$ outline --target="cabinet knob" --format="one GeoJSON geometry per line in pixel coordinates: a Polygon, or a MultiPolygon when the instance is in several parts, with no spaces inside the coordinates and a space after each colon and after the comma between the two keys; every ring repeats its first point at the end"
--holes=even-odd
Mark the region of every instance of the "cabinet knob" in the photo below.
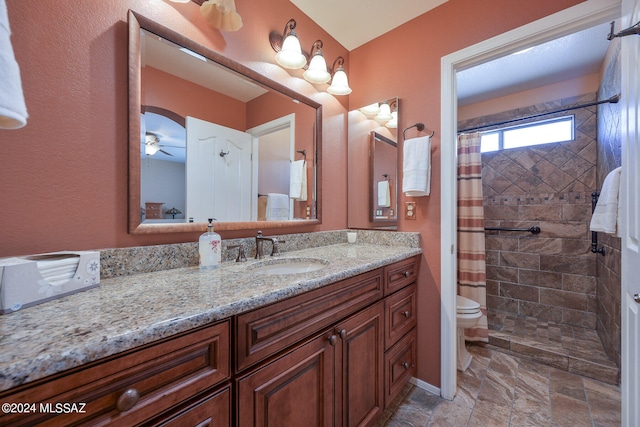
{"type": "Polygon", "coordinates": [[[140,397],[139,392],[135,388],[131,388],[124,391],[118,398],[116,404],[116,408],[121,412],[125,412],[133,408],[138,401],[140,397]]]}
{"type": "Polygon", "coordinates": [[[331,346],[335,346],[337,342],[337,338],[336,335],[331,335],[328,339],[331,346]]]}
{"type": "Polygon", "coordinates": [[[410,312],[408,311],[403,311],[401,314],[406,318],[408,318],[410,316],[410,312]]]}
{"type": "Polygon", "coordinates": [[[404,277],[408,277],[412,274],[408,271],[406,271],[403,273],[404,277]]]}
{"type": "Polygon", "coordinates": [[[338,335],[339,334],[341,339],[346,339],[347,335],[347,333],[345,329],[342,329],[338,331],[338,335]]]}
{"type": "Polygon", "coordinates": [[[403,362],[402,365],[405,369],[408,369],[410,365],[408,362],[403,362]]]}

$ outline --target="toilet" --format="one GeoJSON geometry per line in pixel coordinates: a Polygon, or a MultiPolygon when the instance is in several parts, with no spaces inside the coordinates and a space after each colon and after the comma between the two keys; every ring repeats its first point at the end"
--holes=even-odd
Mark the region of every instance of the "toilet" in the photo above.
{"type": "Polygon", "coordinates": [[[468,298],[458,295],[456,297],[456,313],[458,341],[457,346],[457,369],[463,372],[467,369],[471,362],[472,357],[466,349],[464,334],[464,329],[474,327],[482,316],[482,313],[480,309],[480,304],[468,298]]]}

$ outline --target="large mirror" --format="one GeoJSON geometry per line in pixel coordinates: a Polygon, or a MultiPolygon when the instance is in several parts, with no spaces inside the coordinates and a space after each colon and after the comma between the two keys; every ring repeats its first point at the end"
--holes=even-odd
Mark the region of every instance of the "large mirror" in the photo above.
{"type": "Polygon", "coordinates": [[[216,230],[228,230],[280,227],[319,223],[321,218],[319,171],[321,142],[321,104],[314,101],[134,12],[129,13],[129,123],[129,231],[133,233],[158,233],[202,230],[208,218],[216,218],[216,230]]]}
{"type": "Polygon", "coordinates": [[[382,229],[397,230],[398,154],[397,137],[399,102],[396,96],[354,110],[349,112],[348,127],[348,227],[359,229],[382,229]]]}

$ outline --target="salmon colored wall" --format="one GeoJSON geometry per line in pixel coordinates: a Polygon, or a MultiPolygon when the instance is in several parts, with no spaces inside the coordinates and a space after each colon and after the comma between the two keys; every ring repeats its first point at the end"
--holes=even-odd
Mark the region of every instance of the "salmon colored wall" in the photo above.
{"type": "Polygon", "coordinates": [[[542,103],[584,94],[593,93],[597,92],[599,86],[600,78],[599,73],[595,73],[590,75],[536,88],[505,96],[495,98],[485,101],[458,107],[458,114],[457,118],[459,122],[474,118],[493,114],[542,103]]]}
{"type": "MultiPolygon", "coordinates": [[[[210,28],[203,20],[196,3],[181,4],[158,0],[101,0],[29,2],[20,0],[6,0],[13,46],[20,67],[29,119],[26,127],[18,130],[0,130],[0,193],[3,199],[0,214],[0,257],[63,250],[77,250],[197,241],[198,233],[182,233],[151,235],[131,235],[127,233],[128,73],[127,55],[128,37],[127,11],[131,9],[197,41],[323,104],[323,133],[324,155],[323,186],[332,190],[323,194],[324,204],[333,208],[323,210],[322,225],[272,230],[264,230],[265,234],[340,229],[346,227],[346,121],[348,98],[329,95],[303,80],[301,70],[288,72],[276,65],[268,37],[271,31],[282,31],[288,19],[296,19],[299,38],[307,50],[317,38],[324,41],[323,52],[329,57],[348,56],[348,52],[287,0],[271,0],[267,2],[235,1],[245,25],[239,32],[227,33],[210,28]]],[[[220,232],[224,238],[254,235],[255,231],[220,232]]]]}
{"type": "Polygon", "coordinates": [[[184,118],[190,116],[242,131],[246,130],[247,116],[245,103],[225,95],[151,67],[143,67],[142,80],[142,86],[144,94],[142,101],[145,106],[159,107],[169,110],[184,118]]]}
{"type": "MultiPolygon", "coordinates": [[[[399,212],[399,230],[420,232],[423,252],[418,291],[418,378],[436,386],[440,384],[440,149],[442,143],[452,144],[456,142],[440,140],[440,78],[442,57],[474,44],[582,2],[578,0],[542,0],[534,2],[515,2],[511,0],[474,1],[470,0],[451,0],[388,33],[350,52],[349,77],[353,92],[350,96],[350,105],[355,108],[392,96],[399,96],[402,107],[398,131],[417,122],[423,122],[426,126],[424,133],[435,130],[436,134],[432,140],[431,196],[411,199],[417,201],[417,221],[404,220],[403,211],[399,212]]],[[[407,138],[418,135],[415,128],[407,132],[407,138]]],[[[408,199],[401,194],[399,200],[401,208],[408,199]]]]}

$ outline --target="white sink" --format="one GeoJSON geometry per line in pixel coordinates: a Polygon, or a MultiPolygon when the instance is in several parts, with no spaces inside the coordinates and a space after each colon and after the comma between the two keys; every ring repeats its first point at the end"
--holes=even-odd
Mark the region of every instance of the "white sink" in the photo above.
{"type": "Polygon", "coordinates": [[[330,263],[327,261],[322,259],[310,258],[285,258],[281,259],[271,259],[254,263],[248,266],[248,269],[255,273],[262,273],[270,275],[280,275],[306,273],[316,271],[326,267],[330,263]]]}

